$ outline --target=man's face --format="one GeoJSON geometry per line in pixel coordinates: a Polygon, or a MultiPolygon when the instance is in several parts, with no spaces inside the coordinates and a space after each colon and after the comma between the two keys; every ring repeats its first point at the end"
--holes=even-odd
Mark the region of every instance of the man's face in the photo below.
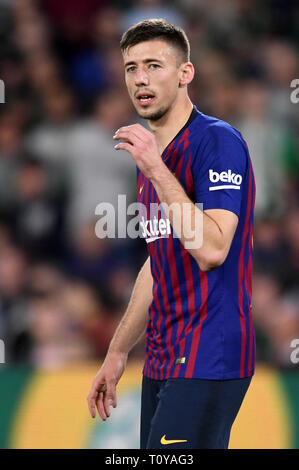
{"type": "Polygon", "coordinates": [[[129,94],[138,114],[143,118],[154,121],[160,119],[171,107],[177,98],[179,89],[180,57],[179,51],[174,47],[162,40],[152,40],[143,42],[131,47],[124,52],[125,78],[129,94]]]}

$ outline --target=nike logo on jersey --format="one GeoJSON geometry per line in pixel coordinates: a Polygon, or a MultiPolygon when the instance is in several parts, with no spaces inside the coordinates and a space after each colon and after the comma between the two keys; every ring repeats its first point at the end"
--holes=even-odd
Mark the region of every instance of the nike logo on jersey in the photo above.
{"type": "Polygon", "coordinates": [[[229,169],[220,173],[217,172],[212,169],[209,169],[209,178],[211,183],[216,183],[220,182],[227,183],[232,183],[230,184],[211,186],[210,185],[209,190],[212,191],[220,189],[240,189],[240,186],[242,182],[242,176],[239,174],[234,173],[229,169]]]}
{"type": "Polygon", "coordinates": [[[164,434],[161,439],[161,441],[160,441],[162,445],[167,445],[176,443],[180,443],[187,442],[187,440],[168,440],[166,439],[166,435],[164,434]]]}
{"type": "Polygon", "coordinates": [[[139,192],[140,195],[143,189],[144,185],[144,184],[140,187],[139,192]]]}

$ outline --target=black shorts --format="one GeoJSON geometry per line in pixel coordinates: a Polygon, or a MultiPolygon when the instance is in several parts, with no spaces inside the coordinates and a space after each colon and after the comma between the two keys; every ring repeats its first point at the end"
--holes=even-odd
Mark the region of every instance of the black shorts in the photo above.
{"type": "Polygon", "coordinates": [[[141,449],[223,449],[228,448],[231,427],[236,417],[251,381],[251,377],[242,379],[222,380],[188,379],[179,378],[164,380],[154,380],[143,376],[142,388],[140,445],[141,449]]]}

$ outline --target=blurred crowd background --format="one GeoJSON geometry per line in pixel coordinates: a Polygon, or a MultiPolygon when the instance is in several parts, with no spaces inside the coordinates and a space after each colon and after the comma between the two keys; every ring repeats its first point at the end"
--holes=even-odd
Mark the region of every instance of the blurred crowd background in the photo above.
{"type": "MultiPolygon", "coordinates": [[[[143,240],[97,238],[95,231],[97,204],[103,201],[117,205],[117,194],[126,194],[128,203],[135,201],[136,175],[135,167],[128,153],[115,151],[112,139],[115,130],[138,119],[125,90],[123,65],[119,45],[120,36],[129,26],[145,18],[162,17],[181,25],[189,35],[196,76],[190,88],[190,97],[201,111],[225,120],[240,130],[248,144],[255,172],[257,189],[254,246],[253,312],[257,336],[257,360],[283,368],[297,367],[290,360],[290,342],[299,335],[299,105],[291,102],[291,81],[299,77],[299,4],[294,0],[174,0],[170,1],[150,0],[0,0],[0,77],[5,83],[5,104],[0,104],[0,337],[5,341],[6,363],[11,364],[30,364],[39,368],[51,369],[75,362],[103,358],[115,328],[126,307],[137,274],[147,255],[143,240]]],[[[134,349],[131,357],[144,357],[143,343],[134,349]]]]}

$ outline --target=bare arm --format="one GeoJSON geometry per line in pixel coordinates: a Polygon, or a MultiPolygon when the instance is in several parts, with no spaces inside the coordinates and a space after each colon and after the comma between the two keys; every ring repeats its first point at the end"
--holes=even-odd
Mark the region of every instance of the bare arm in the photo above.
{"type": "Polygon", "coordinates": [[[150,259],[148,258],[139,273],[126,311],[116,330],[111,342],[105,359],[99,371],[94,379],[87,399],[90,412],[93,419],[96,415],[96,409],[103,420],[110,416],[109,406],[117,407],[116,386],[122,375],[126,365],[128,354],[144,333],[148,319],[148,309],[152,299],[152,288],[153,282],[150,267],[150,259]]]}
{"type": "Polygon", "coordinates": [[[148,308],[152,299],[152,286],[153,282],[150,267],[150,258],[148,257],[139,273],[126,311],[111,341],[109,348],[108,353],[120,353],[128,355],[128,354],[141,337],[145,330],[148,319],[148,308]]]}

